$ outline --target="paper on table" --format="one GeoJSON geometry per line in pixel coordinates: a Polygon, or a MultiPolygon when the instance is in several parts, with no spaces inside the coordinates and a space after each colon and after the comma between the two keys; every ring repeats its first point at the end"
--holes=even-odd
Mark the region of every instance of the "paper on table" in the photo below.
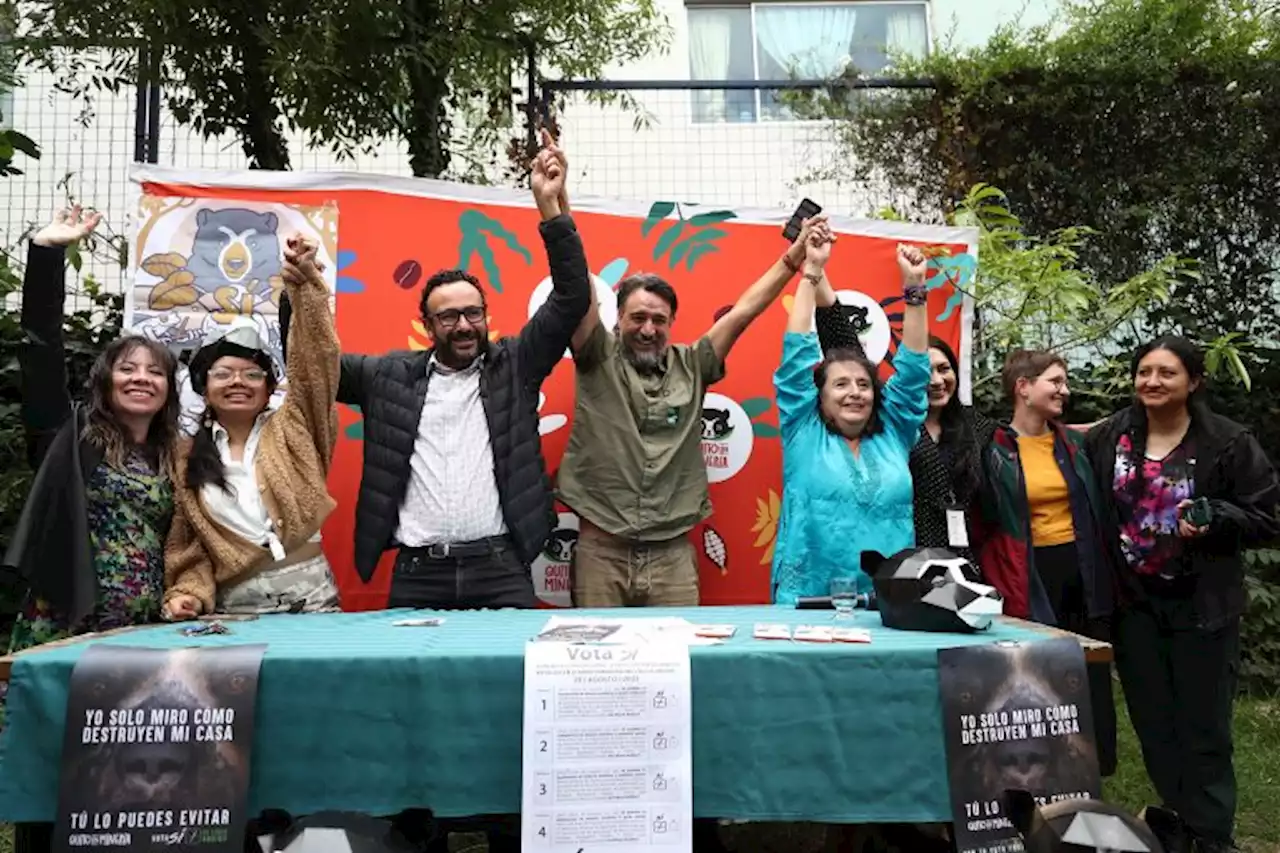
{"type": "Polygon", "coordinates": [[[720,644],[718,639],[698,635],[698,626],[680,617],[637,617],[633,618],[577,617],[552,615],[534,640],[538,642],[558,642],[618,645],[641,643],[674,642],[686,645],[705,645],[720,644]]]}
{"type": "Polygon", "coordinates": [[[691,686],[688,648],[678,643],[652,643],[594,648],[555,642],[526,643],[522,816],[522,850],[573,853],[606,845],[611,853],[653,852],[688,853],[692,850],[691,686]]]}

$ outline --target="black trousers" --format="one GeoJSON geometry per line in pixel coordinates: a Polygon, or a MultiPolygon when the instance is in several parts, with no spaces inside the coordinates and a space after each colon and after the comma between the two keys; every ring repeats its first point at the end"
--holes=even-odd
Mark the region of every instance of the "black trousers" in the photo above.
{"type": "Polygon", "coordinates": [[[1239,681],[1240,629],[1238,618],[1212,632],[1195,627],[1194,604],[1188,599],[1151,598],[1119,612],[1115,628],[1116,660],[1130,716],[1141,745],[1146,771],[1165,806],[1179,813],[1190,830],[1199,837],[1218,843],[1229,843],[1233,835],[1237,797],[1233,760],[1232,714],[1239,681]]]}
{"type": "MultiPolygon", "coordinates": [[[[462,609],[513,608],[529,609],[538,606],[529,568],[522,563],[508,537],[493,538],[448,547],[401,548],[395,562],[388,603],[388,608],[462,609]]],[[[486,815],[456,819],[435,819],[435,830],[425,845],[426,853],[447,853],[450,833],[485,832],[491,853],[519,853],[521,845],[519,815],[486,815]]],[[[397,824],[412,839],[416,821],[410,812],[397,817],[397,824]]]]}
{"type": "MultiPolygon", "coordinates": [[[[1046,589],[1060,628],[1076,634],[1105,642],[1112,641],[1109,621],[1089,617],[1075,543],[1034,548],[1035,569],[1046,589]]],[[[1105,777],[1114,775],[1117,767],[1117,722],[1111,664],[1106,663],[1089,663],[1087,669],[1100,774],[1105,777]]]]}
{"type": "Polygon", "coordinates": [[[533,608],[537,606],[530,570],[520,560],[509,538],[494,537],[489,539],[446,547],[432,546],[419,548],[401,547],[395,562],[388,603],[389,608],[405,607],[440,609],[533,608]]]}

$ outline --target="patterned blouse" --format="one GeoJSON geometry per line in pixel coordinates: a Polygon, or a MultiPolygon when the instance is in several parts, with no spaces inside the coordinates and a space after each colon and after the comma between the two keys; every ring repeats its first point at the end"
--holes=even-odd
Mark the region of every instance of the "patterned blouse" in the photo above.
{"type": "Polygon", "coordinates": [[[1134,485],[1138,470],[1131,437],[1126,433],[1118,438],[1113,476],[1113,486],[1120,518],[1120,545],[1129,569],[1144,579],[1172,579],[1183,573],[1181,562],[1182,547],[1177,532],[1179,516],[1178,504],[1194,496],[1195,452],[1187,440],[1161,459],[1144,458],[1143,463],[1143,489],[1136,495],[1134,485]]]}
{"type": "Polygon", "coordinates": [[[9,647],[10,653],[72,635],[158,620],[163,593],[164,571],[163,548],[173,509],[171,484],[167,476],[158,472],[143,452],[135,450],[127,455],[123,469],[117,469],[103,462],[94,471],[86,485],[86,502],[91,549],[98,580],[98,599],[94,612],[79,625],[71,625],[42,600],[30,599],[16,621],[9,647]]]}

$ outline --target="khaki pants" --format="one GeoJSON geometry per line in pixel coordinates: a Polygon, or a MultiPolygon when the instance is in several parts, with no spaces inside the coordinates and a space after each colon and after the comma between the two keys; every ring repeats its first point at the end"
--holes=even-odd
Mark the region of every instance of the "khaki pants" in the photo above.
{"type": "Polygon", "coordinates": [[[699,602],[699,582],[696,550],[686,534],[666,541],[644,542],[620,539],[604,532],[583,520],[571,565],[572,598],[575,607],[660,606],[697,606],[699,602]]]}

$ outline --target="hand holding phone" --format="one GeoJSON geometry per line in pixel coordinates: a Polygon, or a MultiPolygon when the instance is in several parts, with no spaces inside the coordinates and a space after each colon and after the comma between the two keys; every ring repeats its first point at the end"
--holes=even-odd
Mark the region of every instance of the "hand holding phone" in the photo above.
{"type": "Polygon", "coordinates": [[[1188,538],[1203,535],[1207,530],[1212,520],[1212,510],[1207,498],[1201,497],[1194,500],[1183,501],[1179,506],[1179,535],[1188,538]]]}
{"type": "Polygon", "coordinates": [[[789,243],[793,243],[799,236],[805,220],[813,217],[822,211],[822,207],[810,199],[804,198],[783,229],[783,236],[789,243]]]}

